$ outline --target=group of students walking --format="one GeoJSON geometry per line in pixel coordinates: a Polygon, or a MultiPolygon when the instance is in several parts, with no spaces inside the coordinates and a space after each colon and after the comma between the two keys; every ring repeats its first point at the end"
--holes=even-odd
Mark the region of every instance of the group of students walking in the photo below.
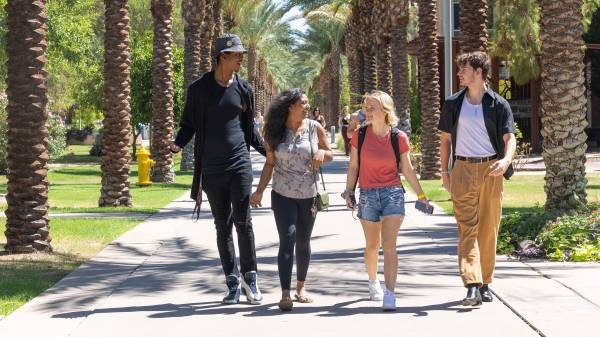
{"type": "MultiPolygon", "coordinates": [[[[279,306],[282,311],[291,310],[294,304],[291,294],[292,273],[295,254],[297,279],[294,298],[299,303],[314,302],[305,285],[311,256],[310,241],[316,218],[317,170],[333,159],[322,118],[309,119],[310,103],[303,89],[288,89],[275,99],[264,118],[264,143],[255,126],[252,86],[236,74],[241,68],[245,50],[238,36],[229,34],[217,38],[217,67],[190,85],[177,139],[164,141],[172,152],[179,152],[195,135],[195,169],[191,198],[197,200],[203,189],[208,197],[217,233],[217,245],[228,288],[222,303],[236,304],[243,294],[251,304],[262,304],[263,297],[258,287],[256,256],[250,208],[262,207],[263,193],[272,179],[271,204],[279,236],[278,269],[282,293],[279,306]],[[252,168],[250,160],[250,145],[267,158],[256,190],[252,193],[252,168]],[[238,270],[232,230],[235,225],[240,251],[240,266],[238,270]]],[[[446,100],[439,127],[442,132],[441,149],[444,187],[451,193],[459,231],[459,268],[467,293],[462,305],[477,305],[493,299],[487,285],[492,282],[497,234],[501,211],[502,175],[508,178],[512,171],[510,163],[514,154],[514,125],[510,108],[504,99],[486,87],[485,80],[490,63],[485,53],[464,54],[457,61],[461,83],[467,88],[446,100]]],[[[410,145],[407,135],[396,128],[397,118],[392,98],[386,92],[376,91],[363,96],[361,111],[347,118],[342,130],[348,140],[349,160],[346,188],[342,195],[348,209],[357,211],[365,237],[364,259],[367,273],[370,300],[381,301],[383,310],[396,310],[395,287],[398,270],[397,237],[405,215],[405,191],[398,173],[398,168],[428,211],[430,207],[409,157],[410,145]],[[384,288],[380,284],[377,275],[379,248],[384,252],[384,288]],[[360,193],[357,203],[354,193],[357,180],[360,193]],[[358,127],[348,132],[352,122],[358,127]]]]}

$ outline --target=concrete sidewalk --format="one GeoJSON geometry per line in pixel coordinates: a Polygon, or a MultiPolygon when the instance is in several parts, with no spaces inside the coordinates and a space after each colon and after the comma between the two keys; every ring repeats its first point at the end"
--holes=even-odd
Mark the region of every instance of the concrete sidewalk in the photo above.
{"type": "MultiPolygon", "coordinates": [[[[534,336],[597,335],[600,330],[600,285],[598,280],[600,265],[588,263],[577,264],[506,260],[506,256],[498,256],[496,279],[491,288],[497,296],[495,301],[476,308],[462,308],[460,300],[466,295],[458,274],[456,258],[456,222],[437,208],[434,216],[424,216],[414,210],[414,195],[407,195],[407,218],[401,229],[398,242],[399,273],[396,291],[398,311],[387,313],[381,312],[381,303],[368,301],[367,278],[363,263],[364,236],[360,225],[345,208],[339,194],[345,188],[346,160],[338,155],[333,163],[325,166],[325,179],[332,206],[329,211],[319,213],[312,238],[312,260],[306,286],[316,301],[311,304],[296,304],[290,313],[281,313],[277,307],[280,295],[277,267],[278,236],[270,208],[270,193],[265,193],[263,208],[253,211],[259,272],[259,284],[265,299],[261,306],[243,304],[227,306],[219,304],[226,289],[216,247],[214,228],[207,202],[203,204],[201,221],[194,223],[189,219],[194,205],[187,194],[118,239],[95,257],[45,292],[0,322],[0,337],[23,336],[165,336],[186,334],[208,336],[239,334],[246,336],[354,336],[358,335],[445,336],[463,336],[469,331],[487,336],[534,336]]],[[[256,185],[264,159],[255,152],[253,158],[256,185]]],[[[381,256],[379,277],[383,278],[381,256]]]]}

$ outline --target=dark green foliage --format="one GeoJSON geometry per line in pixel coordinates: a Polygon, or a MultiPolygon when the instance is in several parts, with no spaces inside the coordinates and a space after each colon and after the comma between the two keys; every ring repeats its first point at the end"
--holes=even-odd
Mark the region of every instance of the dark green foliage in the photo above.
{"type": "MultiPolygon", "coordinates": [[[[150,123],[152,119],[152,97],[153,75],[153,36],[152,31],[143,31],[132,36],[131,49],[131,91],[130,95],[131,99],[131,125],[137,136],[140,132],[140,125],[150,123]]],[[[183,109],[183,49],[173,45],[173,69],[174,91],[174,120],[177,121],[181,116],[183,109]]]]}
{"type": "Polygon", "coordinates": [[[497,13],[494,25],[494,34],[490,41],[490,50],[492,55],[498,56],[503,60],[510,60],[509,67],[513,76],[518,84],[524,84],[529,82],[531,78],[536,78],[540,75],[541,70],[537,57],[540,50],[541,44],[539,37],[540,25],[539,27],[540,11],[540,7],[536,0],[495,0],[501,8],[500,13],[497,13]]]}
{"type": "Polygon", "coordinates": [[[410,113],[410,119],[412,131],[412,135],[420,134],[421,118],[422,113],[421,106],[421,101],[420,92],[417,88],[409,87],[410,101],[410,107],[409,105],[410,113]]]}
{"type": "Polygon", "coordinates": [[[516,213],[504,217],[501,222],[498,238],[498,253],[511,253],[521,257],[535,251],[537,256],[544,255],[551,260],[596,261],[600,260],[600,212],[599,205],[587,205],[571,211],[558,210],[554,211],[540,210],[522,214],[516,213]],[[525,240],[531,240],[535,245],[529,249],[515,250],[518,244],[525,240]]]}

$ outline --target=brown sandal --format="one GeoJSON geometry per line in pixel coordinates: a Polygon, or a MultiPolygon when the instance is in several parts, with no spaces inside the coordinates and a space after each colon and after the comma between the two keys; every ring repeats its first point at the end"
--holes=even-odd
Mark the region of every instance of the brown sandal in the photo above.
{"type": "Polygon", "coordinates": [[[280,310],[284,311],[288,311],[292,310],[293,304],[293,302],[291,298],[286,296],[286,297],[280,300],[279,305],[280,310]]]}
{"type": "Polygon", "coordinates": [[[295,298],[301,303],[313,303],[314,301],[308,294],[304,294],[298,295],[300,294],[295,294],[295,298]]]}

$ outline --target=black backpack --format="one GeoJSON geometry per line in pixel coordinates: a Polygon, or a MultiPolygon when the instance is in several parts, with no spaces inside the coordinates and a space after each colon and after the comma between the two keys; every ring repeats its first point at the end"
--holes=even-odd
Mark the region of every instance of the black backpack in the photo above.
{"type": "MultiPolygon", "coordinates": [[[[399,133],[399,129],[395,127],[392,127],[390,133],[391,131],[391,137],[390,137],[395,155],[396,159],[396,166],[399,173],[401,173],[400,166],[400,153],[398,141],[399,133]]],[[[359,173],[360,171],[360,154],[363,143],[365,138],[366,132],[367,127],[360,127],[358,130],[359,134],[358,143],[358,151],[359,173]]],[[[355,190],[358,182],[358,174],[355,182],[353,190],[355,190]]]]}

